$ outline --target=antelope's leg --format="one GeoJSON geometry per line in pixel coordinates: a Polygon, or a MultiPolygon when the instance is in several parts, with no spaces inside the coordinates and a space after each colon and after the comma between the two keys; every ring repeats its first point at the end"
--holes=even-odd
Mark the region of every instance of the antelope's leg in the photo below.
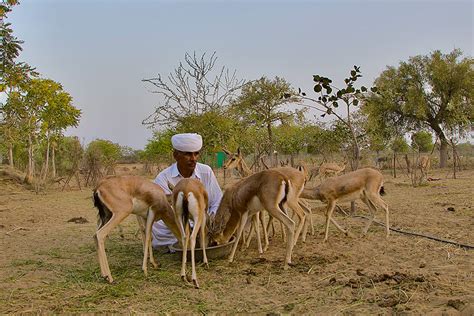
{"type": "Polygon", "coordinates": [[[291,265],[291,260],[292,252],[294,244],[294,235],[295,225],[294,221],[285,214],[283,210],[276,206],[267,208],[267,210],[270,214],[281,222],[285,227],[287,231],[287,238],[286,255],[284,268],[288,270],[290,263],[291,265]]]}
{"type": "MultiPolygon", "coordinates": [[[[335,201],[329,201],[327,205],[326,216],[325,231],[325,235],[324,242],[326,242],[328,238],[329,226],[329,222],[330,222],[332,218],[332,214],[334,210],[336,204],[335,201]]],[[[337,226],[338,228],[338,225],[337,226]]]]}
{"type": "Polygon", "coordinates": [[[207,266],[205,267],[209,267],[208,262],[206,250],[206,221],[205,217],[202,221],[201,226],[200,233],[201,231],[201,246],[203,253],[203,263],[207,266]]]}
{"type": "Polygon", "coordinates": [[[259,254],[263,254],[262,245],[260,235],[260,221],[259,214],[260,216],[260,211],[254,215],[255,219],[255,225],[257,242],[259,254]]]}
{"type": "Polygon", "coordinates": [[[114,228],[128,216],[130,212],[122,211],[117,210],[112,216],[109,221],[96,232],[95,236],[97,248],[100,267],[102,276],[108,280],[112,284],[113,280],[109,266],[105,250],[105,239],[112,229],[114,228]]]}
{"type": "Polygon", "coordinates": [[[184,222],[180,221],[180,229],[182,232],[182,241],[183,245],[181,273],[180,274],[183,281],[186,281],[186,270],[187,254],[187,250],[190,237],[190,231],[189,224],[185,222],[186,227],[184,229],[183,224],[183,223],[184,222]]]}
{"type": "Polygon", "coordinates": [[[203,223],[202,218],[198,218],[193,228],[190,239],[191,255],[192,275],[192,280],[195,286],[195,288],[199,288],[199,284],[198,284],[196,271],[195,262],[195,248],[197,235],[203,223]]]}
{"type": "Polygon", "coordinates": [[[264,243],[263,252],[267,251],[268,249],[269,244],[268,233],[265,223],[265,218],[264,220],[265,214],[264,210],[262,210],[259,212],[261,223],[262,223],[262,227],[264,238],[264,243]]]}
{"type": "Polygon", "coordinates": [[[238,229],[235,242],[234,243],[231,253],[229,257],[229,262],[233,262],[234,257],[235,255],[239,240],[240,240],[242,233],[244,229],[244,226],[247,221],[248,217],[248,212],[245,212],[245,213],[241,215],[239,228],[238,229]]]}
{"type": "MultiPolygon", "coordinates": [[[[256,228],[257,222],[256,218],[256,214],[255,214],[251,216],[250,225],[250,229],[248,234],[246,238],[245,233],[244,231],[243,233],[242,240],[243,238],[241,249],[242,252],[245,249],[249,248],[250,243],[252,238],[253,238],[253,234],[256,228]]],[[[245,225],[247,226],[248,225],[248,221],[245,225]]]]}

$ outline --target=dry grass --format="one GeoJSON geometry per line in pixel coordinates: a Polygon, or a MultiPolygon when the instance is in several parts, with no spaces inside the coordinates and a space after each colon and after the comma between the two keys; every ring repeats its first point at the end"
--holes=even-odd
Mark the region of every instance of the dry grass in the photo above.
{"type": "MultiPolygon", "coordinates": [[[[104,282],[100,276],[93,236],[96,224],[96,211],[92,206],[91,191],[49,192],[37,195],[3,179],[0,182],[0,239],[2,254],[0,261],[0,313],[160,313],[189,312],[195,314],[219,313],[372,314],[408,313],[421,314],[472,314],[474,303],[474,251],[422,238],[394,233],[386,240],[382,226],[373,225],[366,238],[358,238],[365,220],[336,214],[338,221],[358,237],[346,238],[331,226],[328,244],[322,244],[322,204],[314,203],[314,218],[317,236],[309,236],[307,242],[296,246],[293,259],[294,267],[287,271],[283,271],[284,244],[278,234],[272,239],[269,251],[261,257],[257,255],[255,240],[246,252],[238,252],[234,263],[228,264],[226,260],[212,260],[209,269],[198,267],[201,289],[197,290],[181,281],[179,275],[180,261],[170,254],[157,254],[160,269],[151,269],[147,278],[141,271],[142,252],[140,237],[136,235],[136,224],[133,218],[127,219],[124,225],[125,238],[121,239],[117,231],[112,233],[107,243],[106,248],[115,283],[111,285],[104,282]],[[81,224],[67,221],[80,216],[88,221],[81,224]]],[[[424,233],[473,245],[474,216],[472,199],[474,171],[462,171],[457,180],[443,178],[444,172],[436,174],[443,179],[413,189],[407,176],[393,179],[388,175],[385,187],[388,195],[384,198],[390,206],[392,226],[424,233]]],[[[360,203],[359,214],[367,214],[360,203]]]]}

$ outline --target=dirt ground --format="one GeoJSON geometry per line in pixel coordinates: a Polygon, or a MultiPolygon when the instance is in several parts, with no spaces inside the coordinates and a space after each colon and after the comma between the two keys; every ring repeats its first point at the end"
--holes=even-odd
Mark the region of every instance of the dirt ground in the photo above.
{"type": "MultiPolygon", "coordinates": [[[[38,194],[25,189],[4,177],[0,177],[0,313],[153,313],[186,313],[329,314],[399,314],[474,315],[474,249],[466,249],[455,245],[395,232],[387,239],[382,226],[373,225],[364,239],[359,236],[366,220],[337,213],[336,218],[341,225],[348,227],[355,237],[345,237],[331,225],[328,243],[322,243],[323,222],[322,203],[314,203],[313,215],[316,234],[308,237],[305,244],[298,242],[293,255],[294,267],[283,271],[284,244],[279,233],[273,237],[268,252],[259,257],[254,239],[249,249],[237,253],[235,262],[230,264],[225,260],[211,260],[209,270],[200,265],[197,270],[201,288],[197,290],[179,278],[180,262],[175,255],[154,253],[160,264],[160,269],[151,269],[147,278],[141,270],[142,248],[135,219],[131,217],[124,222],[124,238],[120,237],[118,230],[112,232],[106,246],[110,267],[115,280],[115,284],[108,284],[101,278],[93,237],[96,227],[97,210],[93,208],[90,189],[64,191],[54,190],[38,194]]],[[[473,203],[474,171],[469,170],[458,173],[458,179],[446,178],[447,171],[436,170],[429,175],[441,179],[416,188],[411,187],[409,179],[402,175],[395,179],[386,174],[384,200],[389,204],[392,227],[450,240],[474,246],[474,218],[473,203]]],[[[361,203],[357,203],[357,214],[368,214],[361,203]]],[[[377,218],[383,222],[383,212],[377,212],[377,218]]],[[[345,210],[350,206],[343,204],[345,210]]]]}

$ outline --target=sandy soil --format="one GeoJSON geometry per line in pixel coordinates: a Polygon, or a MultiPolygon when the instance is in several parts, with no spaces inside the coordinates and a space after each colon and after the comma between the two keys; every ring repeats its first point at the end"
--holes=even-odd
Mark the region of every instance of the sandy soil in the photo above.
{"type": "MultiPolygon", "coordinates": [[[[175,256],[167,254],[155,254],[161,264],[159,269],[151,269],[147,278],[141,271],[142,250],[135,220],[130,217],[124,223],[124,238],[119,237],[118,229],[111,234],[106,247],[112,273],[116,281],[112,285],[105,282],[100,276],[93,236],[96,226],[96,209],[92,207],[91,189],[60,191],[55,188],[39,195],[27,190],[8,179],[0,177],[0,284],[0,313],[58,313],[71,312],[162,313],[179,312],[202,313],[323,314],[409,314],[474,315],[474,249],[469,250],[455,245],[395,232],[387,239],[382,226],[373,225],[364,239],[359,236],[366,219],[335,214],[339,224],[349,228],[355,237],[345,237],[332,226],[328,243],[322,243],[323,218],[322,203],[314,203],[314,219],[316,234],[296,246],[293,257],[294,266],[287,271],[283,270],[284,244],[279,232],[272,238],[269,251],[259,257],[254,239],[249,249],[237,253],[236,261],[230,265],[226,260],[211,260],[209,269],[199,265],[198,272],[201,288],[197,291],[179,278],[180,262],[175,256]]],[[[442,178],[413,189],[405,176],[394,179],[387,175],[385,187],[387,194],[383,199],[389,204],[392,227],[467,244],[474,245],[474,218],[473,203],[474,171],[469,170],[458,173],[458,179],[446,179],[446,171],[437,170],[430,176],[442,178]]],[[[368,215],[365,207],[359,202],[357,214],[368,215]]],[[[377,218],[383,222],[383,212],[378,212],[377,218]]]]}

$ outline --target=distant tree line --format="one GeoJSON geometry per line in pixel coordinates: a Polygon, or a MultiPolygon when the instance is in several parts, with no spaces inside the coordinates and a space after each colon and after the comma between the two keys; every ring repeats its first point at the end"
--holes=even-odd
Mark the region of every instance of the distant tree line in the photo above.
{"type": "Polygon", "coordinates": [[[446,167],[449,146],[455,146],[466,134],[474,122],[473,93],[473,58],[464,56],[458,48],[446,54],[439,51],[412,57],[396,66],[390,66],[379,75],[372,87],[359,86],[358,80],[363,76],[359,66],[354,66],[339,85],[324,74],[307,74],[313,85],[312,92],[293,87],[282,77],[269,78],[265,76],[252,80],[243,80],[226,67],[217,67],[217,54],[186,54],[173,72],[167,75],[162,74],[142,80],[158,96],[154,111],[142,121],[143,125],[156,130],[143,149],[137,150],[98,138],[85,146],[77,137],[66,137],[62,134],[69,127],[78,127],[81,111],[74,107],[72,98],[59,83],[47,78],[42,78],[35,68],[18,60],[23,42],[14,36],[11,24],[6,22],[7,15],[18,2],[14,0],[2,0],[0,7],[0,31],[2,35],[0,46],[0,92],[4,101],[0,104],[0,155],[10,165],[25,170],[27,183],[35,177],[44,180],[49,175],[72,173],[85,168],[89,174],[113,173],[113,167],[119,162],[143,162],[148,165],[172,162],[170,137],[176,132],[199,132],[204,138],[203,157],[211,155],[225,147],[233,151],[239,147],[244,153],[252,154],[256,163],[261,156],[311,154],[320,156],[327,161],[335,155],[342,155],[351,162],[352,169],[358,169],[362,153],[369,150],[379,155],[384,153],[431,152],[438,146],[440,167],[446,167]]]}

